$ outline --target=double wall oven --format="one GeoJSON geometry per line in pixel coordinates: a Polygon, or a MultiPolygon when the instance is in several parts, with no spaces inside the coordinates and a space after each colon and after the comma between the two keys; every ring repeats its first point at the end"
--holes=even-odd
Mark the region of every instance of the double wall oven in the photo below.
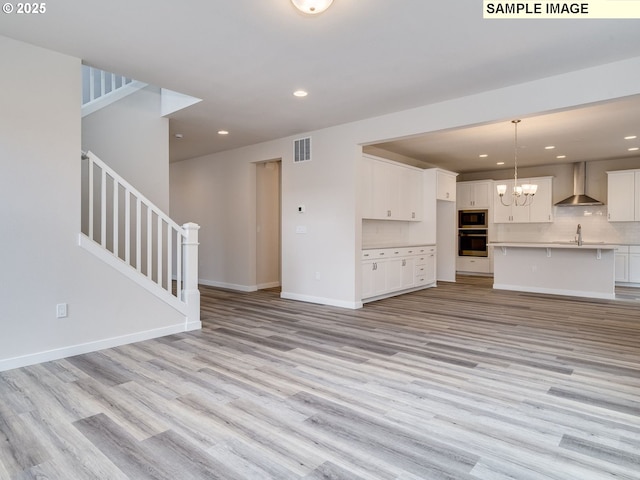
{"type": "Polygon", "coordinates": [[[488,238],[488,210],[458,210],[458,256],[465,256],[488,257],[488,252],[487,242],[488,238]]]}

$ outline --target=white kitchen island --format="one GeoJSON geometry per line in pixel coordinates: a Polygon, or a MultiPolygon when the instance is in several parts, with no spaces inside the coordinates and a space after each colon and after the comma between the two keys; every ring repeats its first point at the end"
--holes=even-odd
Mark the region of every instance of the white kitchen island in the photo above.
{"type": "Polygon", "coordinates": [[[615,299],[615,268],[614,257],[616,245],[600,243],[585,243],[580,246],[575,243],[527,243],[509,242],[489,244],[494,248],[494,281],[493,288],[498,289],[605,299],[615,299]]]}

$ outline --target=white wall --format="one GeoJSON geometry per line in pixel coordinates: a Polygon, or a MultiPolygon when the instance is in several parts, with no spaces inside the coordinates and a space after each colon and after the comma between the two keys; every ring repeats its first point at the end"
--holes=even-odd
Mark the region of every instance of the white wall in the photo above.
{"type": "Polygon", "coordinates": [[[3,271],[0,289],[0,327],[0,370],[7,369],[179,330],[184,327],[184,317],[163,304],[78,246],[78,234],[80,230],[80,99],[81,85],[80,60],[35,47],[0,36],[0,57],[3,63],[3,72],[0,78],[0,187],[4,201],[0,202],[0,219],[2,231],[0,261],[3,271]],[[68,318],[55,319],[57,303],[68,303],[68,318]]]}
{"type": "Polygon", "coordinates": [[[640,93],[640,57],[501,89],[312,132],[313,158],[311,162],[294,165],[291,159],[293,139],[301,135],[176,163],[170,168],[172,212],[182,221],[188,218],[201,224],[201,277],[206,281],[223,285],[235,284],[242,288],[255,288],[255,173],[249,166],[253,162],[282,157],[282,290],[285,297],[350,307],[360,306],[360,254],[362,235],[356,161],[362,153],[362,145],[443,129],[501,120],[640,93]],[[298,204],[307,205],[307,213],[302,220],[295,211],[298,204]],[[308,234],[296,234],[296,226],[306,226],[308,234]]]}
{"type": "Polygon", "coordinates": [[[90,150],[165,212],[169,212],[169,120],[161,116],[161,96],[159,87],[149,86],[87,116],[82,119],[82,149],[86,151],[90,150]]]}

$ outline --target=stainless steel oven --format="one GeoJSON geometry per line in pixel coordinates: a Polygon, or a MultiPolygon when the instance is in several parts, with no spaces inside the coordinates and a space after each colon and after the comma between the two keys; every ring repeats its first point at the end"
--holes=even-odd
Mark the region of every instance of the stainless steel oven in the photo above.
{"type": "Polygon", "coordinates": [[[458,228],[462,229],[471,228],[475,229],[488,227],[488,210],[458,210],[458,228]]]}
{"type": "Polygon", "coordinates": [[[487,257],[488,255],[487,240],[487,229],[459,229],[458,234],[458,256],[468,256],[487,257]]]}

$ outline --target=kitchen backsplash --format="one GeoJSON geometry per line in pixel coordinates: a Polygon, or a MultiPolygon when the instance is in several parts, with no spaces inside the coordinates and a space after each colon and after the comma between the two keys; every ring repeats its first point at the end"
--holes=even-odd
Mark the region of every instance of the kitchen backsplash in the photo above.
{"type": "Polygon", "coordinates": [[[407,245],[411,245],[411,222],[380,220],[363,220],[362,225],[362,244],[363,248],[378,248],[407,245]]]}
{"type": "Polygon", "coordinates": [[[634,245],[640,244],[640,222],[608,222],[607,217],[607,206],[587,206],[585,207],[554,207],[554,222],[541,224],[492,224],[489,238],[490,242],[525,241],[567,241],[575,239],[577,225],[581,224],[582,228],[583,240],[589,242],[597,242],[602,241],[613,244],[634,245]]]}

